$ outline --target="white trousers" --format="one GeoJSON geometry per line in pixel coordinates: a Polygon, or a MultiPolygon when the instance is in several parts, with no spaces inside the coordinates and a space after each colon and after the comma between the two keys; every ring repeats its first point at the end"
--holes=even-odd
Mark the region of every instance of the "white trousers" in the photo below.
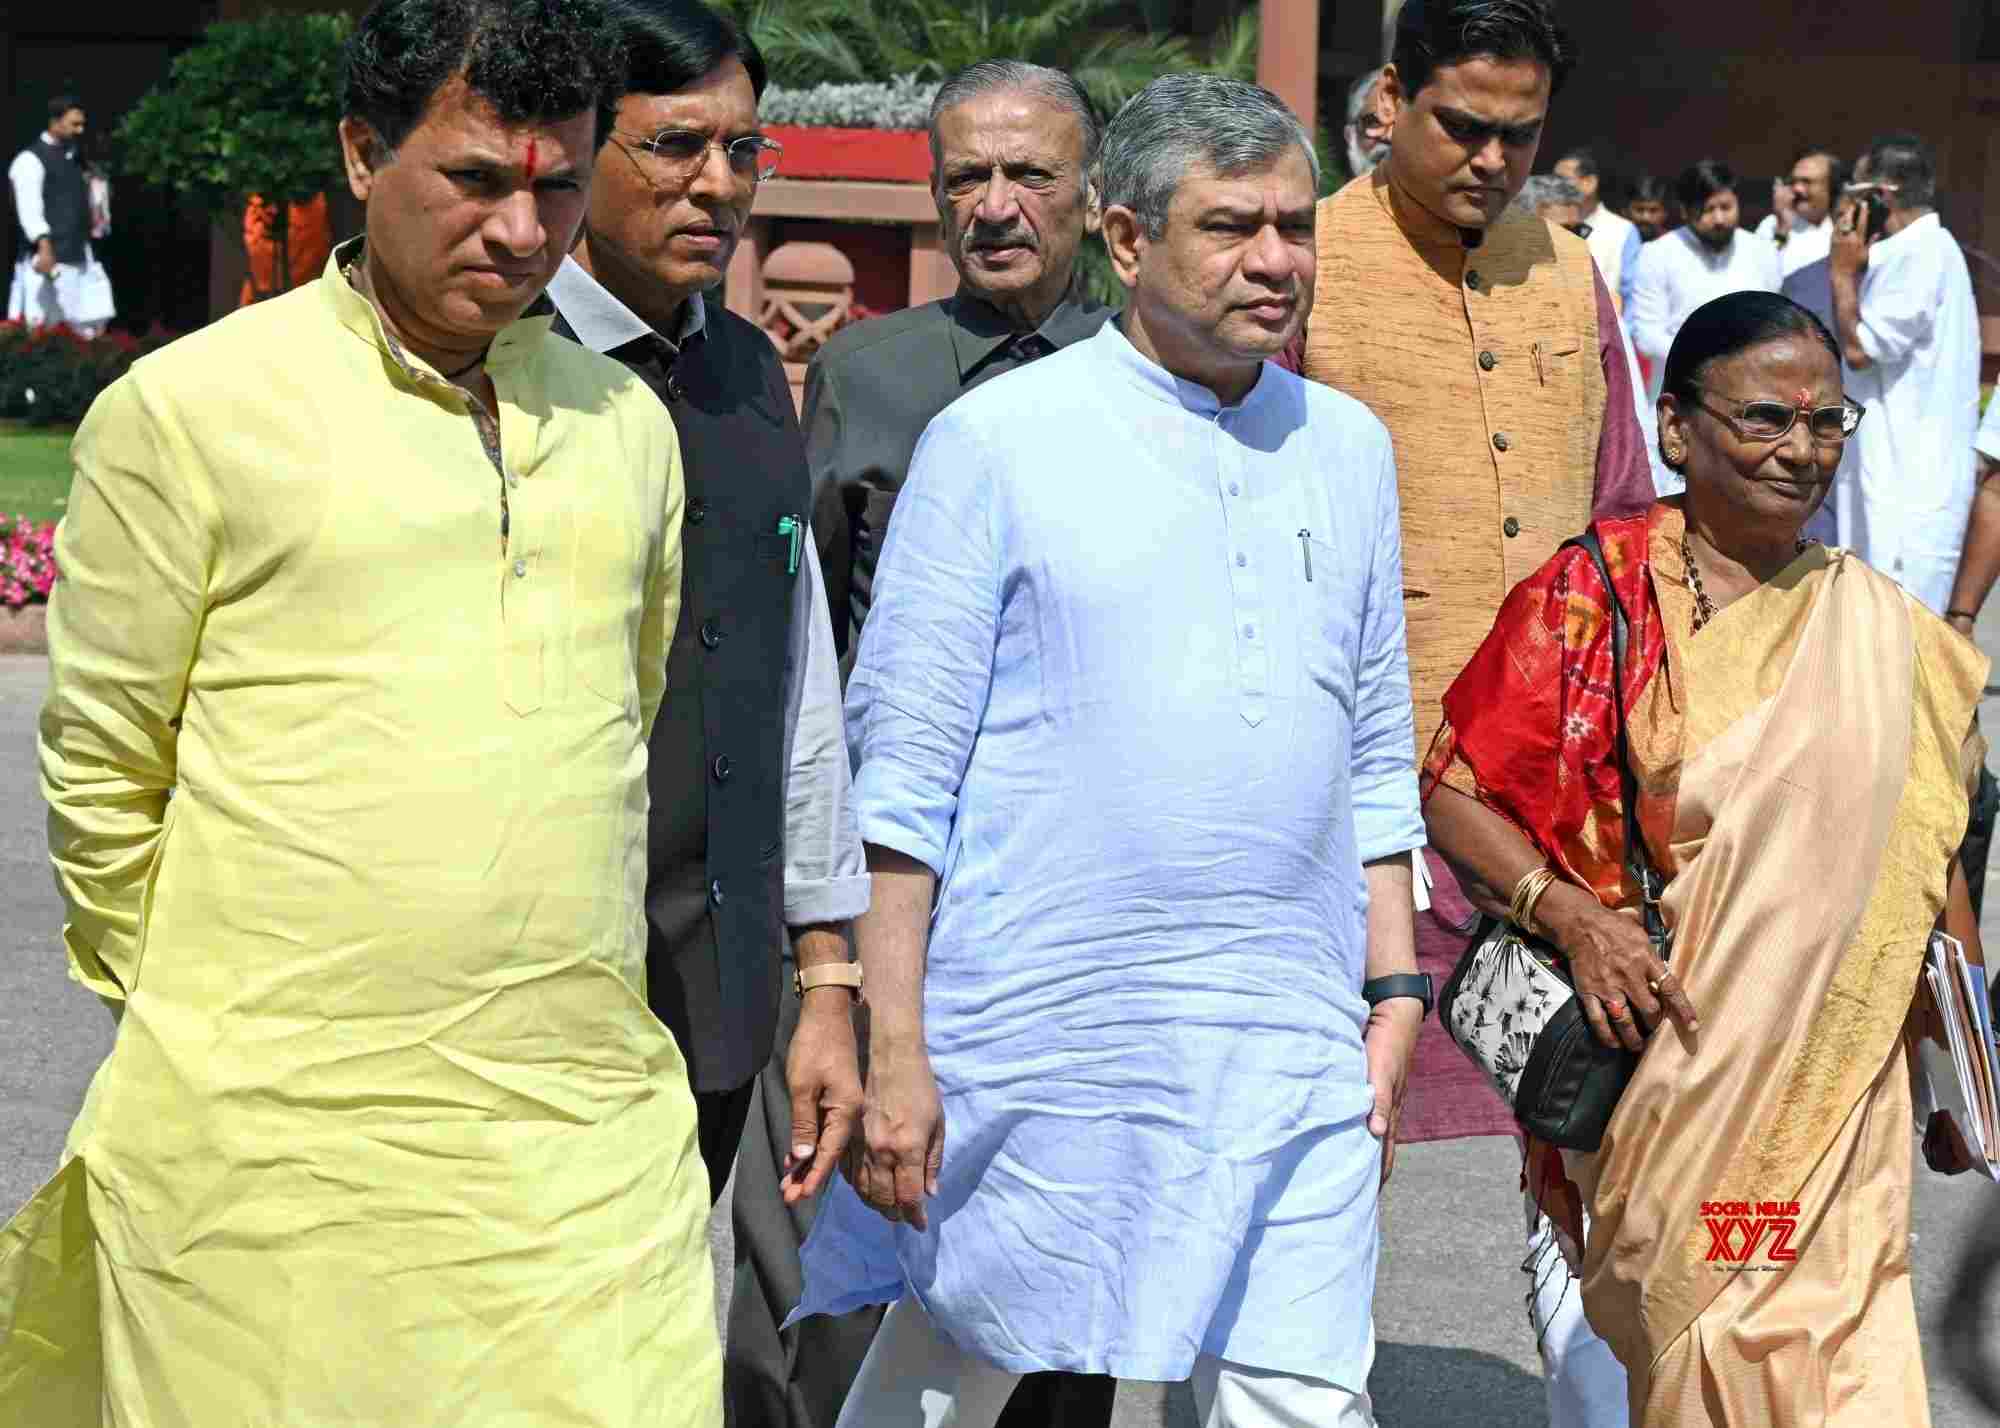
{"type": "Polygon", "coordinates": [[[1529,1199],[1527,1205],[1529,1224],[1528,1255],[1522,1267],[1530,1276],[1529,1309],[1544,1367],[1551,1428],[1628,1428],[1627,1374],[1605,1341],[1591,1328],[1583,1310],[1580,1288],[1558,1243],[1553,1225],[1529,1199]]]}
{"type": "MultiPolygon", "coordinates": [[[[835,1428],[993,1428],[1021,1375],[996,1367],[954,1345],[913,1297],[902,1298],[890,1309],[870,1347],[835,1428]]],[[[1324,1381],[1270,1372],[1205,1355],[1198,1359],[1190,1380],[1202,1428],[1375,1428],[1368,1393],[1355,1394],[1324,1381]]]]}

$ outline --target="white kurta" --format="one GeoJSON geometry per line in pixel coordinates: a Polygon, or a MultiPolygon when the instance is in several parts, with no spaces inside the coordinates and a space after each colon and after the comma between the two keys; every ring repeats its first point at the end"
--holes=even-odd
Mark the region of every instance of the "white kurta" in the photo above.
{"type": "Polygon", "coordinates": [[[1974,442],[1979,420],[1980,325],[1967,265],[1957,243],[1933,213],[1873,245],[1860,289],[1859,342],[1872,364],[1864,370],[1844,372],[1846,391],[1867,410],[1836,478],[1840,541],[1941,615],[1949,601],[1974,488],[1974,442]]]}
{"type": "Polygon", "coordinates": [[[1776,224],[1774,215],[1767,215],[1756,228],[1757,236],[1771,243],[1779,254],[1782,276],[1788,278],[1799,270],[1829,256],[1833,225],[1831,214],[1813,226],[1794,229],[1786,243],[1780,247],[1775,242],[1776,224]]]}
{"type": "Polygon", "coordinates": [[[1641,248],[1631,307],[1624,317],[1637,351],[1653,365],[1648,397],[1657,401],[1666,358],[1683,323],[1699,306],[1730,293],[1746,290],[1778,291],[1783,280],[1777,253],[1770,243],[1739,229],[1727,249],[1719,253],[1710,248],[1689,229],[1683,226],[1641,248]]]}
{"type": "MultiPolygon", "coordinates": [[[[93,249],[86,243],[83,264],[58,264],[50,275],[35,272],[30,257],[21,257],[14,265],[6,315],[8,320],[38,327],[66,324],[92,333],[117,315],[108,274],[97,260],[93,249]]],[[[48,232],[42,191],[46,170],[36,155],[24,148],[9,165],[8,174],[20,230],[30,247],[48,232]]],[[[45,135],[35,142],[49,146],[45,135]]]]}

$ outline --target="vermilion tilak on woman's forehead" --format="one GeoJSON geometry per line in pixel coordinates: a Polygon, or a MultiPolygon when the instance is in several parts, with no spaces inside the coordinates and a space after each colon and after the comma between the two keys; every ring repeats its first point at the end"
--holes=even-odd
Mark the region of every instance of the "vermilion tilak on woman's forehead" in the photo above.
{"type": "Polygon", "coordinates": [[[524,159],[524,167],[527,180],[532,183],[536,174],[537,145],[535,140],[528,139],[524,159]]]}

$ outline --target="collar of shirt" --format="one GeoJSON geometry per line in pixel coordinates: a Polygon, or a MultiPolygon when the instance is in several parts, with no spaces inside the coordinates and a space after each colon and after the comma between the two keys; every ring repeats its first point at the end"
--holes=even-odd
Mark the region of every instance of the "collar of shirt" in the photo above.
{"type": "Polygon", "coordinates": [[[683,346],[706,331],[705,301],[701,293],[692,294],[683,306],[677,330],[671,337],[656,332],[571,257],[566,256],[547,289],[547,296],[560,311],[580,344],[597,353],[606,353],[637,340],[658,340],[677,356],[683,346]]]}
{"type": "Polygon", "coordinates": [[[1921,216],[1899,231],[1878,241],[1871,250],[1871,265],[1877,258],[1898,256],[1904,248],[1914,247],[1923,242],[1922,233],[1941,227],[1941,219],[1937,213],[1933,212],[1921,216]]]}
{"type": "Polygon", "coordinates": [[[1257,381],[1241,401],[1226,408],[1214,392],[1206,386],[1176,376],[1153,359],[1139,352],[1122,331],[1122,318],[1105,322],[1093,341],[1101,345],[1102,355],[1146,395],[1207,419],[1241,413],[1254,408],[1271,398],[1280,383],[1268,370],[1261,370],[1257,381]]]}
{"type": "Polygon", "coordinates": [[[992,304],[962,289],[944,305],[961,384],[968,382],[987,364],[1009,348],[1025,359],[1042,356],[1071,344],[1085,333],[1085,307],[1072,295],[1066,295],[1033,332],[1018,332],[992,304]]]}
{"type": "MultiPolygon", "coordinates": [[[[334,247],[320,279],[320,292],[336,322],[384,354],[409,378],[448,382],[439,371],[408,352],[388,333],[375,306],[353,286],[344,269],[363,258],[365,234],[334,247]]],[[[553,320],[546,309],[538,313],[533,307],[529,312],[500,330],[491,341],[484,363],[489,375],[507,371],[517,365],[549,329],[553,320]]]]}

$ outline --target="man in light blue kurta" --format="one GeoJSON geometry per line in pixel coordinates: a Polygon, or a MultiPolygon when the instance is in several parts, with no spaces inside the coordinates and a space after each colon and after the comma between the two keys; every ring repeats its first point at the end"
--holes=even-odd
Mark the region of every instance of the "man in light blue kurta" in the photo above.
{"type": "Polygon", "coordinates": [[[854,1178],[833,1185],[805,1250],[805,1315],[900,1299],[847,1404],[842,1424],[935,1422],[953,1394],[958,1425],[988,1422],[1017,1374],[1048,1367],[1195,1383],[1211,1424],[1296,1421],[1229,1411],[1229,1373],[1332,1394],[1316,1423],[1365,1423],[1383,1144],[1422,1009],[1414,999],[1364,1003],[1364,977],[1412,971],[1408,851],[1422,844],[1405,648],[1397,493],[1389,435],[1361,404],[1258,359],[1284,345],[1311,296],[1313,171],[1295,120],[1261,89],[1201,75],[1141,97],[1192,120],[1194,154],[1165,154],[1127,109],[1106,133],[1106,236],[1134,269],[1132,309],[1095,337],[977,389],[927,428],[892,527],[848,700],[859,812],[879,907],[859,932],[876,1019],[869,1153],[854,1178]],[[1205,104],[1276,134],[1230,170],[1206,146],[1205,104]],[[894,1126],[918,1124],[917,1158],[948,1130],[926,1208],[916,1177],[894,1192],[894,1126]],[[896,1001],[906,982],[943,1116],[931,1131],[896,1001]],[[901,964],[892,871],[911,867],[922,890],[901,964]],[[1150,235],[1144,177],[1186,172],[1150,235]],[[1138,198],[1119,198],[1120,164],[1140,167],[1138,198]],[[920,941],[934,875],[926,968],[920,941]],[[896,1411],[915,1392],[925,1416],[896,1411]]]}

